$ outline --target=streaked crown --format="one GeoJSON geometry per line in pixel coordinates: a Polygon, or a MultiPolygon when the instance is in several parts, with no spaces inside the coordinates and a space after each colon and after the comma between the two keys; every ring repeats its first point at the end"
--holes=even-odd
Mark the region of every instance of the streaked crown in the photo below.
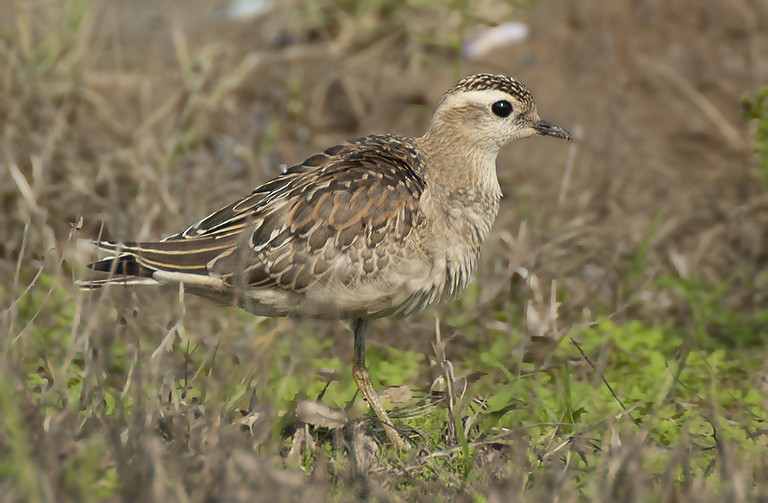
{"type": "Polygon", "coordinates": [[[459,92],[491,90],[497,90],[506,93],[515,98],[522,103],[529,105],[533,103],[533,97],[524,84],[508,76],[500,74],[495,74],[481,73],[468,76],[459,81],[454,87],[449,90],[446,94],[451,94],[459,92]]]}

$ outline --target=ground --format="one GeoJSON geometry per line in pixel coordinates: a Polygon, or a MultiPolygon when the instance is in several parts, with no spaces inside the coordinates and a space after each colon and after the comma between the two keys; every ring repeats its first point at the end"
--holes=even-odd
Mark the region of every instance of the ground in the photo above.
{"type": "Polygon", "coordinates": [[[760,501],[767,499],[768,315],[768,5],[761,1],[612,2],[608,0],[462,1],[252,2],[268,8],[262,16],[233,20],[227,2],[46,0],[39,2],[0,0],[0,229],[0,306],[0,493],[2,501],[87,500],[417,500],[427,493],[441,500],[760,501]],[[168,289],[79,292],[75,285],[92,253],[85,238],[143,239],[170,235],[320,149],[352,137],[379,132],[420,135],[442,93],[462,76],[478,71],[507,73],[528,84],[544,119],[571,130],[577,142],[531,140],[503,149],[497,166],[505,199],[473,284],[461,299],[403,320],[378,320],[371,329],[367,363],[412,451],[395,453],[355,390],[351,375],[351,335],[342,323],[261,319],[168,289]],[[469,60],[461,50],[485,28],[512,21],[526,23],[529,37],[469,60]]]}

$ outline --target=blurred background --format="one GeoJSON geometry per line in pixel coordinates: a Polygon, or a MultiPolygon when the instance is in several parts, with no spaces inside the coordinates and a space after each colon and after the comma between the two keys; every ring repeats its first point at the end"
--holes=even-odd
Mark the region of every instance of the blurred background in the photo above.
{"type": "MultiPolygon", "coordinates": [[[[645,470],[646,461],[618,458],[644,475],[635,481],[599,480],[600,449],[551,451],[565,437],[598,445],[607,420],[628,407],[603,382],[644,413],[623,425],[639,446],[685,451],[695,485],[673,476],[669,487],[694,499],[722,495],[707,484],[714,465],[732,467],[746,488],[765,470],[765,420],[768,257],[768,3],[762,0],[640,1],[578,0],[422,0],[56,1],[0,0],[0,285],[4,362],[0,402],[14,408],[0,427],[1,493],[18,500],[62,494],[78,499],[95,483],[103,496],[204,499],[227,483],[227,498],[251,497],[253,487],[270,487],[287,497],[312,491],[370,491],[382,498],[406,497],[416,484],[391,482],[414,472],[379,460],[347,469],[332,453],[298,456],[302,468],[286,474],[263,453],[294,454],[327,437],[295,434],[307,425],[332,433],[340,428],[282,410],[306,398],[313,401],[329,379],[330,407],[341,407],[355,395],[349,372],[352,339],[343,324],[261,319],[179,295],[176,290],[78,292],[74,284],[93,254],[81,238],[156,239],[176,232],[318,151],[353,137],[386,132],[417,136],[425,132],[440,96],[461,77],[474,72],[506,73],[525,83],[534,95],[542,118],[570,130],[579,141],[568,143],[536,139],[506,147],[497,161],[504,200],[473,285],[462,299],[404,320],[380,320],[371,327],[369,365],[379,387],[407,385],[407,396],[427,392],[442,375],[435,331],[446,341],[445,355],[465,377],[482,375],[472,393],[475,398],[514,388],[520,411],[509,413],[510,395],[472,439],[477,442],[514,425],[558,425],[515,433],[513,451],[463,451],[482,472],[501,465],[503,473],[470,486],[450,468],[432,469],[424,484],[436,483],[449,495],[495,497],[508,487],[520,494],[579,494],[591,499],[648,496],[640,482],[683,470],[677,465],[645,470]],[[729,438],[748,461],[736,470],[709,426],[712,416],[732,426],[729,438]],[[525,480],[538,470],[570,473],[561,485],[525,480]],[[583,456],[583,472],[572,474],[564,451],[583,456]],[[717,382],[729,387],[725,398],[696,391],[717,382]],[[591,431],[561,428],[565,416],[591,431]],[[557,397],[574,388],[578,407],[557,397]],[[245,448],[240,442],[242,415],[249,429],[245,448]],[[156,484],[161,475],[181,485],[156,484]],[[257,468],[270,476],[247,478],[257,468]],[[675,384],[658,382],[669,371],[675,384]],[[661,431],[674,422],[675,436],[661,431]],[[224,462],[238,448],[241,458],[224,462]],[[592,418],[580,424],[578,410],[592,418]]],[[[725,470],[716,487],[728,492],[735,477],[725,470]]],[[[434,453],[451,443],[436,440],[425,449],[434,453]]]]}

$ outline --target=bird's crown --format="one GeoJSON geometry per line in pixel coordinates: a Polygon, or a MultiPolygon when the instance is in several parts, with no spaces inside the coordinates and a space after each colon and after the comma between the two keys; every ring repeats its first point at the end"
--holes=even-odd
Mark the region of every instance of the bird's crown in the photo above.
{"type": "Polygon", "coordinates": [[[524,84],[508,76],[500,74],[481,73],[468,76],[462,79],[451,89],[445,95],[462,92],[490,90],[497,90],[506,93],[515,98],[522,103],[529,104],[533,103],[533,97],[524,84]]]}

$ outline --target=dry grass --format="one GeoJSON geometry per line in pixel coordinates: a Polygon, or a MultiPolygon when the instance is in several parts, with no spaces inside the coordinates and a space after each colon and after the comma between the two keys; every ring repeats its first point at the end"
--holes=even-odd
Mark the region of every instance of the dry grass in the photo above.
{"type": "Polygon", "coordinates": [[[23,1],[0,0],[0,229],[2,360],[0,364],[0,501],[99,500],[161,501],[410,500],[429,495],[445,500],[756,501],[768,499],[764,399],[748,401],[749,389],[765,394],[764,334],[768,326],[768,197],[755,177],[749,126],[741,117],[740,98],[768,82],[768,9],[758,0],[628,4],[603,0],[542,0],[525,9],[521,3],[457,2],[449,9],[426,2],[287,2],[256,21],[231,21],[207,2],[23,1]],[[80,237],[156,238],[177,230],[319,149],[347,138],[380,131],[421,134],[441,93],[462,73],[498,71],[517,76],[535,92],[542,116],[579,134],[576,145],[534,141],[507,149],[499,161],[504,203],[474,287],[462,301],[435,310],[405,321],[374,324],[372,363],[385,383],[408,384],[401,412],[418,448],[403,457],[390,452],[377,425],[364,415],[360,403],[339,414],[338,397],[352,399],[350,335],[340,325],[260,319],[166,291],[114,290],[99,296],[83,295],[72,284],[89,257],[80,237]],[[471,63],[458,59],[462,33],[484,23],[522,18],[531,26],[531,39],[471,63]],[[619,350],[618,334],[641,339],[663,329],[659,389],[635,379],[650,348],[619,350]],[[706,433],[686,422],[672,439],[662,432],[667,408],[700,414],[706,433]],[[578,400],[579,391],[601,389],[605,400],[593,409],[578,400]],[[324,380],[331,380],[332,408],[314,404],[324,380]],[[534,420],[551,402],[558,404],[558,417],[534,420]],[[553,396],[538,395],[553,381],[559,391],[553,396]],[[516,424],[501,421],[509,412],[525,419],[516,424]],[[684,381],[695,366],[698,389],[684,381]],[[666,334],[682,334],[678,345],[666,342],[666,334]],[[328,377],[325,366],[335,367],[342,377],[328,377]],[[646,406],[636,393],[652,394],[646,406]],[[676,394],[692,393],[695,404],[676,394]]]}

